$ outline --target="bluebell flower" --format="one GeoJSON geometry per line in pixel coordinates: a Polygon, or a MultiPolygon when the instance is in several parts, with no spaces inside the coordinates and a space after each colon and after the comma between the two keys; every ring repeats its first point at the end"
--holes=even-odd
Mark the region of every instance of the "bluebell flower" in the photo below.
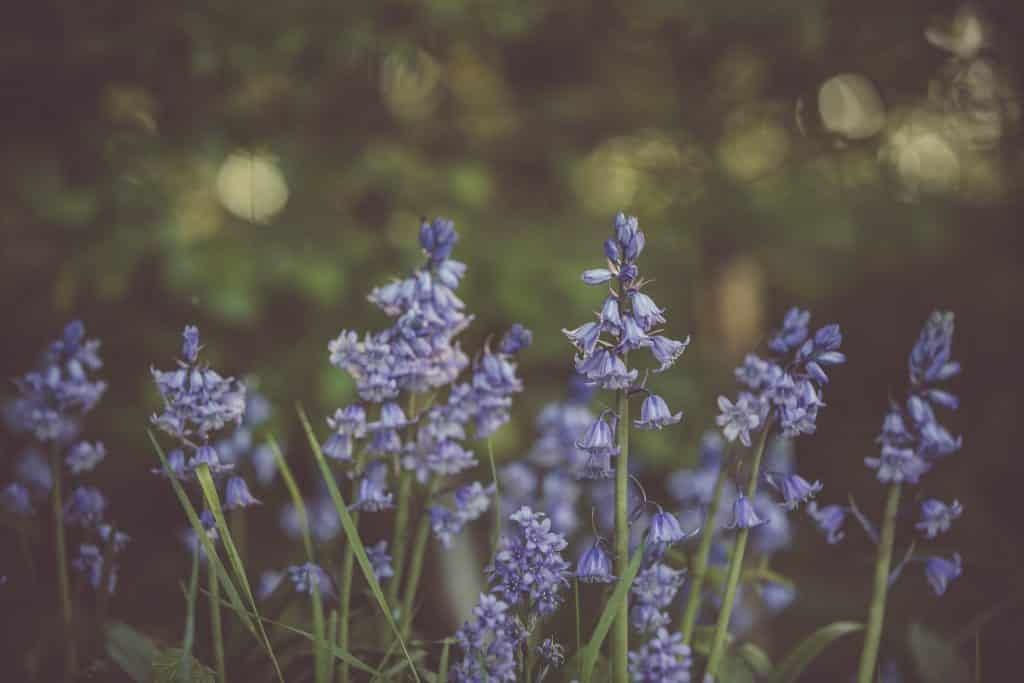
{"type": "Polygon", "coordinates": [[[673,366],[686,349],[690,342],[689,337],[682,341],[677,341],[661,335],[655,335],[650,337],[651,344],[650,348],[655,360],[659,363],[659,367],[653,371],[656,373],[663,372],[673,366]]]}
{"type": "MultiPolygon", "coordinates": [[[[78,556],[71,561],[72,570],[84,575],[87,582],[94,590],[99,590],[102,579],[104,560],[104,555],[102,550],[94,544],[80,544],[78,551],[78,556]]],[[[108,571],[106,591],[110,594],[114,594],[117,583],[118,567],[115,562],[108,571]]]]}
{"type": "Polygon", "coordinates": [[[772,335],[768,345],[770,349],[776,353],[785,354],[799,347],[808,336],[809,330],[810,312],[793,307],[785,314],[782,328],[772,335]]]}
{"type": "Polygon", "coordinates": [[[22,516],[26,517],[34,514],[34,509],[29,491],[23,484],[16,482],[11,482],[5,486],[0,494],[0,505],[10,513],[17,516],[22,516]]]}
{"type": "Polygon", "coordinates": [[[474,521],[488,511],[495,488],[493,484],[485,487],[479,482],[473,482],[457,489],[454,495],[456,507],[456,514],[465,522],[474,521]]]}
{"type": "Polygon", "coordinates": [[[400,437],[398,433],[395,429],[384,428],[373,431],[370,441],[366,447],[366,453],[373,455],[388,455],[397,453],[403,450],[403,445],[400,437]]]}
{"type": "MultiPolygon", "coordinates": [[[[304,502],[310,534],[317,543],[326,543],[336,538],[341,531],[341,522],[333,503],[327,495],[321,495],[304,502]]],[[[280,527],[288,538],[295,540],[302,537],[302,521],[298,511],[293,504],[289,503],[282,507],[279,519],[280,527]]]]}
{"type": "Polygon", "coordinates": [[[622,332],[621,339],[617,348],[621,352],[635,350],[651,346],[653,342],[632,314],[627,314],[622,317],[622,332]]]}
{"type": "Polygon", "coordinates": [[[163,399],[165,406],[164,413],[151,416],[151,422],[160,429],[181,440],[195,436],[204,441],[214,432],[231,423],[240,424],[245,411],[246,399],[244,385],[232,378],[226,378],[198,362],[198,331],[193,327],[186,327],[183,351],[196,353],[191,360],[180,361],[176,370],[166,371],[151,368],[151,373],[163,399]]]}
{"type": "Polygon", "coordinates": [[[455,441],[446,440],[437,445],[436,449],[431,450],[426,457],[426,464],[429,470],[435,474],[446,476],[455,475],[462,471],[477,466],[477,461],[472,452],[467,450],[455,441]]]}
{"type": "Polygon", "coordinates": [[[516,323],[507,331],[499,346],[499,350],[502,354],[511,355],[515,355],[532,344],[532,332],[524,327],[520,324],[516,323]]]}
{"type": "Polygon", "coordinates": [[[374,461],[369,464],[358,484],[356,501],[350,508],[370,512],[376,512],[393,507],[393,494],[387,491],[387,467],[382,461],[374,461]]]}
{"type": "Polygon", "coordinates": [[[757,514],[765,523],[751,530],[750,541],[753,551],[763,555],[770,555],[789,548],[793,542],[793,533],[791,521],[784,507],[777,504],[767,492],[758,492],[754,499],[753,506],[757,514]]]}
{"type": "Polygon", "coordinates": [[[392,557],[388,551],[388,541],[382,540],[377,543],[366,546],[366,553],[374,572],[375,577],[379,581],[393,577],[392,557]]]}
{"type": "Polygon", "coordinates": [[[751,529],[767,523],[768,522],[758,516],[753,506],[744,494],[740,494],[736,499],[733,508],[733,522],[726,527],[732,529],[751,529]]]}
{"type": "Polygon", "coordinates": [[[688,534],[683,531],[676,516],[659,509],[659,512],[652,516],[648,531],[648,543],[660,545],[668,545],[677,543],[685,540],[694,534],[688,534]]]}
{"type": "Polygon", "coordinates": [[[956,499],[949,505],[936,499],[926,499],[921,505],[921,520],[915,524],[915,528],[923,532],[928,539],[935,539],[940,533],[944,533],[949,530],[951,523],[962,515],[963,507],[956,499]]]}
{"type": "Polygon", "coordinates": [[[659,429],[679,422],[684,415],[681,411],[674,414],[670,411],[664,399],[656,394],[650,393],[645,399],[641,407],[641,416],[639,420],[635,420],[634,424],[637,428],[645,430],[659,429]]]}
{"type": "Polygon", "coordinates": [[[485,570],[495,592],[501,593],[512,606],[525,602],[530,613],[547,616],[555,612],[564,599],[563,594],[567,581],[569,565],[560,553],[568,545],[563,535],[551,531],[551,522],[545,514],[523,507],[509,518],[518,528],[513,534],[503,536],[493,562],[485,570]]]}
{"type": "Polygon", "coordinates": [[[960,370],[960,364],[951,359],[951,349],[954,330],[954,315],[948,312],[932,312],[911,352],[908,364],[911,384],[915,387],[946,381],[957,375],[960,370]]]}
{"type": "Polygon", "coordinates": [[[372,432],[375,431],[388,431],[401,429],[410,424],[410,420],[406,416],[400,405],[392,401],[387,401],[381,405],[380,416],[379,420],[368,424],[367,429],[372,432]]]}
{"type": "Polygon", "coordinates": [[[760,408],[748,395],[741,394],[735,403],[723,396],[719,396],[718,403],[721,413],[716,419],[716,423],[720,426],[727,441],[732,442],[738,438],[744,446],[751,447],[750,431],[758,428],[761,423],[760,408]]]}
{"type": "Polygon", "coordinates": [[[582,280],[588,285],[598,285],[608,282],[612,277],[612,273],[607,269],[600,268],[587,270],[582,275],[582,280]]]}
{"type": "Polygon", "coordinates": [[[592,383],[605,389],[614,390],[626,389],[636,381],[638,374],[637,369],[629,370],[620,356],[608,349],[598,349],[590,357],[578,356],[575,361],[575,369],[592,383]]]}
{"type": "Polygon", "coordinates": [[[428,223],[425,219],[421,224],[419,236],[421,246],[428,254],[432,261],[443,261],[449,258],[457,241],[458,237],[454,227],[453,221],[439,217],[428,223]]]}
{"type": "Polygon", "coordinates": [[[640,572],[636,577],[630,589],[633,600],[633,607],[631,619],[636,629],[645,632],[656,630],[668,620],[666,612],[675,598],[685,579],[685,571],[676,570],[664,564],[655,563],[640,572]],[[654,613],[661,612],[664,616],[664,620],[654,613]]]}
{"type": "Polygon", "coordinates": [[[734,371],[737,380],[753,391],[760,391],[773,387],[782,379],[784,372],[779,365],[762,359],[754,354],[748,354],[745,358],[743,364],[734,371]]]}
{"type": "Polygon", "coordinates": [[[98,489],[87,486],[79,486],[73,492],[65,504],[64,511],[64,520],[66,524],[87,527],[94,526],[102,520],[104,511],[106,507],[106,499],[98,489]]]}
{"type": "Polygon", "coordinates": [[[916,454],[913,449],[896,447],[885,445],[879,458],[867,457],[863,460],[869,468],[876,470],[878,480],[883,483],[899,483],[916,484],[922,475],[930,469],[930,465],[916,454]]]}
{"type": "Polygon", "coordinates": [[[516,655],[526,638],[526,630],[505,602],[493,595],[481,594],[478,604],[473,611],[473,619],[464,623],[456,633],[456,640],[464,656],[450,671],[455,683],[479,683],[483,681],[493,681],[497,683],[515,683],[517,676],[516,655]]]}
{"type": "Polygon", "coordinates": [[[824,533],[829,544],[838,543],[844,536],[842,529],[846,517],[847,509],[838,505],[829,505],[819,508],[816,502],[812,501],[806,505],[807,513],[815,522],[820,532],[824,533]]]}
{"type": "Polygon", "coordinates": [[[82,441],[76,444],[72,447],[65,459],[66,464],[72,474],[77,475],[91,471],[105,458],[106,453],[104,444],[100,442],[91,443],[82,441]]]}
{"type": "Polygon", "coordinates": [[[788,608],[795,600],[797,596],[797,592],[795,586],[791,584],[772,581],[765,581],[760,586],[761,599],[767,609],[771,612],[776,614],[788,608]]]}
{"type": "Polygon", "coordinates": [[[131,539],[130,535],[115,529],[111,524],[99,524],[96,529],[101,540],[105,543],[111,543],[113,547],[113,551],[118,554],[125,550],[131,539]]]}
{"type": "Polygon", "coordinates": [[[550,667],[557,668],[564,664],[565,658],[564,648],[551,637],[547,637],[541,644],[537,646],[537,652],[546,667],[550,667]]]}
{"type": "MultiPolygon", "coordinates": [[[[335,433],[360,438],[364,436],[367,430],[367,418],[365,409],[360,404],[353,404],[341,409],[336,410],[333,416],[326,419],[328,425],[335,433]]],[[[399,421],[404,420],[403,412],[399,421]]]]}
{"type": "Polygon", "coordinates": [[[630,290],[630,299],[634,316],[644,331],[649,331],[655,326],[664,324],[666,320],[664,316],[664,309],[658,307],[653,300],[646,294],[638,290],[630,290]]]}
{"type": "Polygon", "coordinates": [[[277,589],[280,585],[285,575],[285,571],[266,570],[261,573],[258,581],[256,593],[259,600],[265,600],[271,596],[277,589]]]}
{"type": "Polygon", "coordinates": [[[925,562],[925,572],[928,583],[933,592],[937,596],[942,596],[946,591],[950,582],[959,577],[963,572],[961,555],[954,552],[952,559],[948,559],[936,556],[928,557],[925,562]]]}
{"type": "Polygon", "coordinates": [[[690,683],[692,660],[689,647],[683,643],[682,633],[677,632],[670,634],[665,628],[659,628],[653,637],[639,648],[629,653],[629,673],[633,683],[690,683]]]}
{"type": "Polygon", "coordinates": [[[296,592],[312,595],[315,586],[323,597],[335,598],[334,587],[329,575],[319,565],[312,563],[307,563],[300,565],[290,566],[286,570],[296,592]]]}
{"type": "Polygon", "coordinates": [[[232,476],[228,481],[226,485],[224,509],[239,509],[254,505],[260,504],[260,501],[252,495],[244,478],[237,476],[232,476]]]}
{"type": "Polygon", "coordinates": [[[784,499],[782,506],[789,511],[795,510],[802,503],[806,503],[814,498],[816,494],[822,490],[822,485],[820,481],[816,481],[812,484],[795,472],[786,474],[780,473],[770,473],[766,474],[766,480],[781,493],[784,499]]]}
{"type": "Polygon", "coordinates": [[[572,330],[564,329],[562,331],[573,345],[585,356],[590,356],[596,348],[599,340],[602,329],[601,324],[597,322],[588,322],[572,330]]]}
{"type": "Polygon", "coordinates": [[[585,583],[611,583],[615,581],[615,576],[613,576],[611,559],[601,546],[601,542],[597,541],[582,553],[578,560],[575,575],[578,580],[585,583]]]}
{"type": "MultiPolygon", "coordinates": [[[[168,452],[166,457],[167,463],[167,468],[172,476],[180,480],[188,478],[192,472],[187,468],[185,452],[182,449],[176,448],[168,452]]],[[[168,473],[162,468],[153,468],[151,472],[159,476],[167,476],[168,473]]]]}
{"type": "Polygon", "coordinates": [[[17,480],[25,485],[35,497],[44,498],[48,496],[53,486],[53,473],[42,453],[37,448],[28,448],[22,454],[15,466],[15,476],[17,480]]]}
{"type": "Polygon", "coordinates": [[[322,445],[322,452],[326,457],[343,462],[351,462],[353,458],[354,446],[353,436],[349,434],[332,433],[322,445]]]}
{"type": "Polygon", "coordinates": [[[432,532],[444,548],[450,548],[454,540],[463,530],[465,522],[459,515],[442,505],[430,506],[429,512],[432,532]]]}
{"type": "Polygon", "coordinates": [[[617,420],[613,413],[608,420],[605,416],[610,412],[606,411],[601,413],[576,442],[576,446],[582,450],[592,455],[613,455],[618,453],[615,434],[617,420]]]}
{"type": "Polygon", "coordinates": [[[232,465],[222,463],[216,450],[211,444],[203,444],[196,449],[195,453],[188,463],[187,469],[191,471],[197,470],[199,466],[204,464],[208,466],[212,474],[221,474],[235,469],[232,465]]]}
{"type": "Polygon", "coordinates": [[[617,296],[613,294],[608,296],[602,306],[599,316],[602,331],[608,332],[614,336],[621,335],[623,323],[617,296]]]}

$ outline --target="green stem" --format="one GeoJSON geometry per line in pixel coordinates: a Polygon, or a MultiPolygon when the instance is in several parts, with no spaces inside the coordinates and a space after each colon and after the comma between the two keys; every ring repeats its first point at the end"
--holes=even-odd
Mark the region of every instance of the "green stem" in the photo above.
{"type": "Polygon", "coordinates": [[[415,534],[409,570],[404,591],[400,615],[400,633],[403,639],[407,638],[409,634],[413,615],[413,607],[423,566],[425,552],[430,530],[430,516],[428,512],[428,505],[437,492],[441,481],[436,477],[432,477],[428,486],[427,497],[424,504],[415,534]]]}
{"type": "Polygon", "coordinates": [[[97,651],[101,657],[105,648],[106,620],[111,591],[107,589],[110,583],[110,579],[114,568],[116,528],[111,525],[111,531],[103,547],[103,553],[99,585],[96,592],[97,596],[96,611],[96,627],[93,642],[97,651]]]}
{"type": "Polygon", "coordinates": [[[191,680],[192,652],[195,633],[195,608],[198,591],[198,580],[201,549],[197,546],[192,554],[192,566],[187,594],[186,616],[182,647],[182,656],[180,669],[183,680],[191,680]]]}
{"type": "Polygon", "coordinates": [[[65,666],[65,679],[71,679],[77,669],[77,654],[74,633],[72,605],[67,559],[64,520],[63,515],[62,480],[62,460],[58,448],[54,445],[50,450],[50,456],[53,484],[51,499],[55,538],[56,566],[59,598],[61,606],[62,623],[64,631],[66,653],[65,666]]]}
{"type": "MultiPolygon", "coordinates": [[[[397,504],[394,531],[390,548],[392,556],[393,575],[390,579],[386,595],[388,604],[393,608],[398,604],[399,592],[404,572],[406,553],[408,528],[410,513],[410,502],[412,494],[414,478],[414,473],[401,467],[400,457],[396,456],[396,461],[399,471],[399,482],[397,504]]],[[[416,397],[415,393],[410,392],[408,398],[408,418],[413,421],[416,416],[416,397]]],[[[412,424],[406,431],[406,441],[411,441],[414,437],[412,424]]]]}
{"type": "Polygon", "coordinates": [[[404,573],[406,558],[407,540],[414,475],[412,471],[402,469],[400,474],[394,532],[391,544],[393,575],[389,581],[387,596],[389,605],[393,607],[398,604],[399,590],[404,573]]]}
{"type": "MultiPolygon", "coordinates": [[[[744,528],[738,531],[728,570],[726,587],[721,609],[716,624],[705,676],[713,681],[724,654],[728,627],[739,583],[746,546],[750,529],[744,528]]],[[[755,451],[746,492],[747,500],[753,500],[757,488],[761,461],[772,425],[770,418],[763,428],[755,451]]]]}
{"type": "Polygon", "coordinates": [[[858,683],[872,683],[882,634],[889,577],[895,533],[895,527],[899,504],[901,489],[899,483],[891,483],[889,488],[879,542],[875,569],[872,600],[869,607],[867,628],[858,671],[858,683]]]}
{"type": "Polygon", "coordinates": [[[241,558],[243,565],[247,565],[247,533],[245,508],[234,508],[229,513],[229,521],[231,534],[236,546],[238,553],[241,558]]]}
{"type": "MultiPolygon", "coordinates": [[[[574,579],[573,584],[574,588],[575,610],[575,624],[576,646],[576,652],[580,653],[582,649],[581,630],[581,606],[579,594],[579,579],[574,579]]],[[[579,666],[578,675],[582,680],[582,657],[578,657],[579,666]]]]}
{"type": "MultiPolygon", "coordinates": [[[[338,635],[338,627],[339,615],[338,610],[332,609],[329,615],[327,633],[326,639],[328,643],[333,643],[337,641],[338,635]]],[[[334,677],[335,657],[329,655],[327,663],[327,671],[326,680],[330,681],[334,677]]]]}
{"type": "Polygon", "coordinates": [[[487,442],[488,455],[494,489],[493,503],[494,511],[494,524],[491,541],[491,557],[493,557],[497,550],[501,534],[501,523],[500,494],[498,476],[493,450],[492,438],[488,437],[487,442]]]}
{"type": "Polygon", "coordinates": [[[226,683],[226,662],[221,614],[220,593],[220,587],[216,571],[212,564],[208,561],[207,565],[209,597],[211,636],[212,634],[216,671],[218,683],[226,683]]]}
{"type": "Polygon", "coordinates": [[[680,627],[683,637],[683,641],[688,647],[691,643],[702,599],[702,590],[707,572],[708,561],[714,533],[714,527],[722,497],[724,485],[728,478],[726,472],[726,462],[722,461],[714,485],[709,508],[705,517],[703,533],[694,560],[689,590],[680,627]]]}
{"type": "MultiPolygon", "coordinates": [[[[626,576],[630,560],[629,551],[630,530],[629,525],[629,474],[628,467],[629,445],[629,399],[627,390],[618,390],[617,395],[617,410],[618,414],[617,435],[619,452],[616,459],[615,486],[615,573],[619,578],[626,576]]],[[[628,592],[625,592],[621,601],[613,628],[613,664],[614,680],[618,683],[628,682],[629,621],[628,592]]]]}
{"type": "MultiPolygon", "coordinates": [[[[352,592],[352,584],[354,568],[354,549],[352,543],[347,543],[344,550],[342,562],[341,579],[339,594],[339,607],[340,611],[338,631],[338,645],[341,650],[347,653],[349,651],[350,629],[349,611],[352,592]]],[[[343,661],[339,664],[337,680],[341,683],[349,683],[349,665],[343,661]]],[[[359,520],[359,512],[352,512],[352,523],[358,528],[359,520]]]]}

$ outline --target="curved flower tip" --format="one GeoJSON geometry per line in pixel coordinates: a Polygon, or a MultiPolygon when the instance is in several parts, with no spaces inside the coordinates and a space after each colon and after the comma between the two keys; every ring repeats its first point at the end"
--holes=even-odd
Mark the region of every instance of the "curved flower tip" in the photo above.
{"type": "Polygon", "coordinates": [[[818,493],[822,490],[823,486],[820,481],[810,483],[798,474],[794,473],[787,474],[779,473],[771,473],[766,476],[767,481],[781,493],[784,499],[781,505],[789,511],[795,510],[800,504],[809,502],[818,493]]]}
{"type": "Polygon", "coordinates": [[[838,543],[844,536],[842,529],[847,511],[844,507],[837,505],[829,505],[819,508],[816,502],[810,501],[806,508],[808,514],[815,522],[820,532],[824,533],[829,544],[838,543]]]}
{"type": "Polygon", "coordinates": [[[700,530],[688,534],[683,531],[677,517],[671,513],[667,513],[662,510],[655,514],[651,520],[648,533],[648,542],[656,544],[662,544],[666,545],[681,542],[694,535],[700,530]]]}
{"type": "Polygon", "coordinates": [[[228,481],[226,487],[224,509],[240,509],[262,503],[252,495],[244,478],[237,476],[233,476],[228,481]]]}
{"type": "Polygon", "coordinates": [[[661,429],[666,426],[676,424],[682,420],[683,412],[671,413],[664,398],[652,393],[647,396],[641,407],[641,418],[633,423],[639,429],[646,430],[661,429]]]}
{"type": "Polygon", "coordinates": [[[734,504],[734,518],[732,523],[725,528],[734,529],[751,529],[768,523],[768,520],[763,519],[758,516],[753,506],[744,494],[740,494],[737,498],[734,504]]]}

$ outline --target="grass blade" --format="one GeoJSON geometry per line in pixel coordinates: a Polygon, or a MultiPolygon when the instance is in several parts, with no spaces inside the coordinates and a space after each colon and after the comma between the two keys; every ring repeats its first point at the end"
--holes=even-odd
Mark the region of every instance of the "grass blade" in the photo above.
{"type": "Polygon", "coordinates": [[[856,622],[835,622],[818,629],[807,637],[791,650],[789,654],[782,660],[775,672],[769,679],[769,683],[795,683],[808,665],[829,645],[842,636],[864,630],[864,624],[856,622]]]}
{"type": "Polygon", "coordinates": [[[267,438],[269,446],[274,455],[278,467],[297,513],[299,525],[308,562],[315,563],[314,548],[309,527],[308,516],[304,501],[299,490],[292,472],[276,440],[272,435],[268,433],[267,438]]]}
{"type": "Polygon", "coordinates": [[[159,651],[153,641],[126,624],[118,622],[113,622],[106,629],[106,653],[134,683],[146,683],[152,679],[153,662],[159,651]]]}
{"type": "Polygon", "coordinates": [[[620,578],[600,617],[590,640],[582,652],[582,681],[589,681],[593,673],[604,640],[617,614],[618,609],[639,570],[643,558],[644,547],[640,546],[635,552],[628,566],[626,574],[620,578]]]}
{"type": "Polygon", "coordinates": [[[338,488],[332,473],[324,457],[312,427],[301,405],[297,405],[297,411],[328,490],[342,523],[345,534],[354,551],[358,563],[375,599],[390,627],[397,637],[404,655],[410,666],[413,677],[417,682],[420,680],[414,664],[385,598],[344,500],[338,488]]]}
{"type": "Polygon", "coordinates": [[[180,672],[187,681],[191,674],[192,651],[195,633],[195,609],[197,600],[199,567],[199,549],[196,548],[192,556],[192,566],[186,599],[186,619],[182,645],[180,672]]]}
{"type": "Polygon", "coordinates": [[[327,683],[327,666],[328,660],[325,654],[327,650],[325,646],[325,622],[323,608],[323,603],[319,587],[319,582],[310,580],[313,621],[314,649],[314,670],[316,683],[327,683]]]}
{"type": "MultiPolygon", "coordinates": [[[[253,613],[258,616],[258,609],[241,558],[233,541],[227,521],[223,513],[221,504],[217,490],[208,466],[204,463],[199,465],[195,472],[208,507],[214,516],[221,539],[233,570],[253,613]]],[[[257,620],[256,624],[268,655],[271,660],[279,680],[284,683],[284,678],[270,642],[261,620],[257,620]]]]}
{"type": "Polygon", "coordinates": [[[437,683],[447,683],[449,652],[451,643],[451,639],[445,639],[443,643],[437,678],[437,683]]]}

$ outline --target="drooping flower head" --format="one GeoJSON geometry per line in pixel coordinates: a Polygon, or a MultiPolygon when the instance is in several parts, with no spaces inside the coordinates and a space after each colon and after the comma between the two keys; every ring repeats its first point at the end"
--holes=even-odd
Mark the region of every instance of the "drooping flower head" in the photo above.
{"type": "Polygon", "coordinates": [[[560,534],[551,530],[551,521],[542,513],[524,507],[509,517],[517,528],[514,534],[503,536],[493,562],[485,571],[495,592],[500,594],[513,606],[525,603],[529,612],[544,616],[552,614],[564,600],[563,593],[568,584],[569,565],[560,552],[567,546],[566,539],[560,534]]]}
{"type": "Polygon", "coordinates": [[[671,634],[664,628],[659,628],[653,637],[638,649],[629,653],[629,671],[631,679],[635,683],[689,683],[691,679],[690,669],[692,665],[692,660],[689,647],[684,644],[682,634],[677,632],[671,634]]]}
{"type": "Polygon", "coordinates": [[[464,656],[451,670],[453,680],[457,683],[477,683],[481,681],[489,681],[513,683],[517,680],[517,654],[528,636],[526,630],[508,604],[492,594],[481,594],[479,601],[472,614],[472,619],[466,622],[456,633],[456,641],[464,656]]]}

